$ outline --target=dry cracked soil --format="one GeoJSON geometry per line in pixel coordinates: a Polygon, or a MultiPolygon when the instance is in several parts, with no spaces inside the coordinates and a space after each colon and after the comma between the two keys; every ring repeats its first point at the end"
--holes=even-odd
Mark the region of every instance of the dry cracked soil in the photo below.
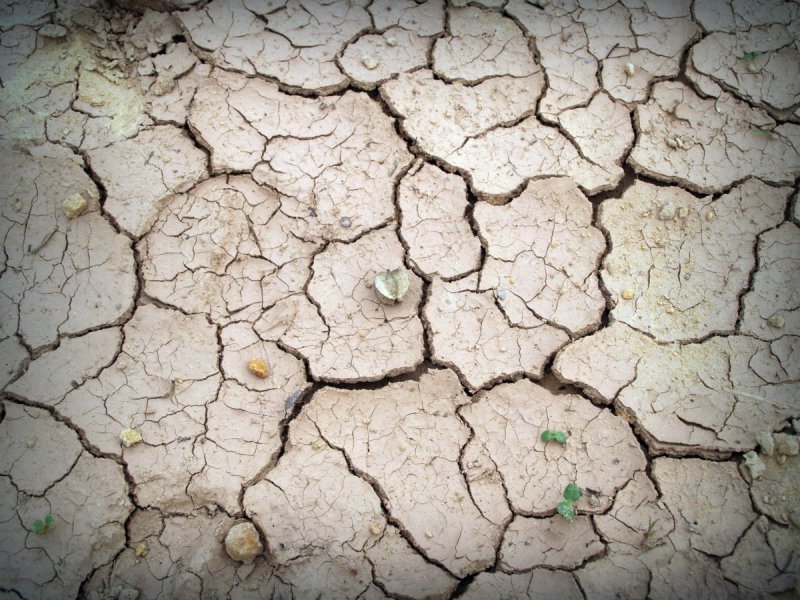
{"type": "Polygon", "coordinates": [[[588,599],[789,599],[800,594],[800,5],[787,0],[0,0],[0,598],[172,599],[517,598],[588,599]]]}

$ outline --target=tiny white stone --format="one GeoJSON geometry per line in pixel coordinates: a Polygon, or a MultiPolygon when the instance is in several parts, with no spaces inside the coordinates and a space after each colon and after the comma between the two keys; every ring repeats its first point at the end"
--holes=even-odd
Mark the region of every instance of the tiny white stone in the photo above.
{"type": "Polygon", "coordinates": [[[363,55],[362,58],[362,64],[368,69],[372,70],[376,68],[379,64],[377,59],[370,55],[363,55]]]}
{"type": "Polygon", "coordinates": [[[625,70],[626,75],[630,77],[634,75],[635,71],[635,66],[634,64],[629,62],[625,66],[624,70],[625,70]]]}

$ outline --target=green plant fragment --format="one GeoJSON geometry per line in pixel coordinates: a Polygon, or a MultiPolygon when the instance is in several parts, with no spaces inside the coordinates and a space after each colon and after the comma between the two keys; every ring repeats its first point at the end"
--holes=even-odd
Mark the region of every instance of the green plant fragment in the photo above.
{"type": "Polygon", "coordinates": [[[557,512],[566,519],[571,522],[575,519],[576,515],[576,510],[572,502],[564,500],[558,503],[557,508],[557,512]]]}
{"type": "Polygon", "coordinates": [[[578,501],[582,494],[581,488],[574,483],[568,484],[564,490],[563,495],[566,500],[573,502],[578,501]]]}
{"type": "Polygon", "coordinates": [[[554,440],[563,445],[566,444],[567,438],[568,437],[566,433],[562,431],[555,431],[545,430],[540,436],[542,441],[546,443],[554,440]]]}
{"type": "Polygon", "coordinates": [[[750,52],[747,52],[743,54],[740,58],[740,60],[747,62],[752,60],[764,54],[764,52],[762,51],[754,51],[750,52]]]}

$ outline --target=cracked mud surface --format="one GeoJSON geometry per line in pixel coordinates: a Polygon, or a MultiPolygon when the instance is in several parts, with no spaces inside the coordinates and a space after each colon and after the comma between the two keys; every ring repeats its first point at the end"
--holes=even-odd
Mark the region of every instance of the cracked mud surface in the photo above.
{"type": "Polygon", "coordinates": [[[800,589],[800,359],[800,6],[796,1],[516,0],[125,0],[0,2],[0,386],[0,596],[11,598],[717,598],[787,598],[800,589]],[[402,269],[409,283],[387,304],[384,272],[402,269]],[[582,488],[578,500],[566,501],[570,482],[582,488]]]}

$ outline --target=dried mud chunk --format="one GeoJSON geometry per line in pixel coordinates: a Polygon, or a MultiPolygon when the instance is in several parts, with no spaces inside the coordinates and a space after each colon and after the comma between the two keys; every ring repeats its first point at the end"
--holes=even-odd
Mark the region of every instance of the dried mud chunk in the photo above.
{"type": "Polygon", "coordinates": [[[378,543],[366,551],[366,555],[375,568],[375,580],[381,583],[388,592],[414,598],[449,597],[459,581],[440,568],[424,560],[417,551],[412,548],[395,527],[387,526],[378,543]]]}
{"type": "Polygon", "coordinates": [[[210,167],[212,174],[228,171],[251,171],[259,161],[264,151],[266,140],[246,119],[240,112],[231,106],[230,91],[212,79],[206,79],[197,88],[188,112],[187,123],[197,138],[210,152],[210,167]]]}
{"type": "Polygon", "coordinates": [[[482,570],[493,563],[497,544],[502,531],[501,526],[488,521],[473,503],[459,467],[459,454],[469,437],[469,431],[456,415],[456,409],[467,401],[456,376],[451,371],[441,370],[422,375],[419,382],[402,382],[374,391],[354,391],[325,389],[316,394],[304,411],[328,443],[343,450],[356,471],[375,481],[385,493],[390,514],[400,522],[418,548],[430,559],[445,566],[459,578],[482,570]]]}
{"type": "Polygon", "coordinates": [[[434,278],[424,309],[423,315],[427,325],[434,363],[454,368],[470,389],[475,390],[503,379],[525,374],[539,378],[549,357],[569,339],[566,333],[540,321],[521,327],[513,327],[495,303],[494,292],[477,292],[472,289],[464,289],[463,283],[449,284],[434,278]]]}
{"type": "MultiPolygon", "coordinates": [[[[83,430],[88,442],[102,452],[119,456],[121,451],[118,435],[124,428],[135,428],[141,432],[146,444],[160,444],[201,434],[205,430],[206,403],[215,397],[219,383],[216,329],[201,315],[188,316],[173,310],[158,308],[152,305],[140,306],[124,328],[124,341],[121,352],[113,364],[72,392],[56,405],[57,411],[83,430]]],[[[146,452],[141,444],[129,450],[138,453],[146,452]]]]}
{"type": "Polygon", "coordinates": [[[741,539],[732,555],[722,559],[721,564],[722,571],[726,577],[748,591],[774,594],[794,589],[800,579],[800,546],[796,529],[781,527],[771,523],[767,517],[761,516],[750,528],[741,539]]]}
{"type": "Polygon", "coordinates": [[[637,472],[627,485],[617,493],[612,508],[605,514],[596,516],[595,521],[598,531],[610,545],[612,555],[621,553],[637,555],[644,549],[654,548],[661,544],[675,529],[674,517],[658,494],[653,483],[644,472],[637,472]]]}
{"type": "Polygon", "coordinates": [[[174,197],[159,217],[150,231],[139,243],[139,251],[145,259],[142,266],[145,291],[155,298],[190,312],[205,312],[215,321],[224,321],[233,315],[251,311],[258,314],[269,305],[302,289],[308,276],[310,257],[317,245],[304,242],[290,234],[287,218],[279,211],[281,199],[275,192],[258,186],[247,176],[214,178],[202,183],[187,194],[174,197]]]}
{"type": "Polygon", "coordinates": [[[230,380],[224,382],[216,398],[207,405],[207,432],[197,448],[205,464],[200,472],[192,478],[188,490],[196,505],[214,506],[218,505],[233,513],[239,510],[239,497],[243,484],[253,479],[269,464],[280,448],[280,425],[285,416],[285,396],[289,389],[305,390],[305,384],[301,369],[297,369],[290,380],[285,373],[278,379],[279,386],[265,391],[254,391],[230,380]]]}
{"type": "Polygon", "coordinates": [[[92,332],[77,338],[67,338],[62,340],[58,348],[42,355],[31,362],[23,376],[7,387],[5,391],[14,396],[41,403],[55,404],[76,387],[95,375],[102,369],[112,362],[121,342],[121,330],[117,328],[109,328],[92,332]]]}
{"type": "Polygon", "coordinates": [[[0,388],[4,388],[11,381],[18,376],[22,368],[29,357],[28,351],[19,341],[15,336],[4,338],[0,343],[0,388]]]}
{"type": "Polygon", "coordinates": [[[584,597],[571,573],[557,570],[541,569],[534,569],[530,572],[517,574],[508,574],[500,572],[486,572],[478,574],[468,586],[464,594],[459,597],[469,600],[482,600],[488,598],[503,600],[515,600],[519,598],[541,598],[545,600],[579,600],[584,597]]]}
{"type": "Polygon", "coordinates": [[[354,239],[365,231],[387,222],[394,217],[393,185],[412,158],[401,138],[393,131],[393,123],[365,93],[348,92],[335,100],[333,108],[318,108],[311,113],[310,118],[319,118],[332,129],[313,139],[307,139],[306,121],[298,121],[284,137],[274,139],[267,145],[262,162],[254,169],[253,177],[258,183],[275,189],[287,197],[282,200],[282,212],[294,219],[293,228],[297,236],[306,239],[354,239]],[[351,219],[352,227],[342,228],[340,220],[343,216],[351,219]]]}
{"type": "Polygon", "coordinates": [[[671,600],[675,598],[692,598],[701,597],[711,600],[725,600],[738,597],[736,587],[724,577],[717,562],[712,558],[691,549],[678,549],[670,543],[644,553],[643,560],[647,564],[651,574],[648,598],[656,600],[671,600]]]}
{"type": "Polygon", "coordinates": [[[215,0],[201,9],[195,9],[177,14],[190,40],[197,48],[200,56],[221,68],[272,77],[288,86],[321,93],[328,93],[345,87],[349,79],[337,68],[336,57],[348,42],[371,25],[370,16],[360,3],[338,0],[326,3],[291,0],[279,6],[236,0],[215,0]]]}
{"type": "Polygon", "coordinates": [[[590,506],[586,493],[576,505],[581,512],[597,512],[608,506],[611,498],[636,472],[645,468],[645,459],[628,425],[607,410],[597,408],[587,400],[573,395],[554,395],[545,389],[524,379],[514,383],[501,385],[481,394],[478,401],[462,409],[461,413],[473,429],[476,439],[484,445],[501,474],[515,513],[528,516],[542,516],[552,514],[567,483],[574,482],[585,490],[594,490],[599,501],[598,506],[590,506]],[[569,437],[565,446],[543,443],[539,437],[544,430],[559,430],[568,433],[569,437]]]}
{"type": "Polygon", "coordinates": [[[531,315],[517,315],[512,297],[499,298],[499,304],[514,324],[524,322],[532,317],[566,328],[574,335],[580,335],[598,326],[605,304],[595,271],[605,247],[605,239],[600,231],[592,226],[592,206],[571,180],[564,178],[530,182],[522,194],[503,207],[481,203],[475,207],[474,217],[486,245],[488,257],[481,274],[481,288],[503,290],[518,298],[531,315]]]}
{"type": "Polygon", "coordinates": [[[800,229],[794,223],[786,223],[761,235],[758,242],[758,269],[755,273],[750,291],[744,296],[743,307],[742,331],[763,339],[772,340],[781,338],[787,334],[800,332],[800,312],[797,308],[800,304],[800,229]]]}
{"type": "Polygon", "coordinates": [[[792,525],[796,528],[800,528],[800,489],[797,485],[800,475],[800,459],[796,456],[782,457],[760,456],[765,468],[763,472],[757,479],[753,479],[751,485],[751,494],[754,504],[758,511],[785,525],[792,525]]]}
{"type": "MultiPolygon", "coordinates": [[[[3,31],[0,40],[3,50],[0,54],[0,72],[3,82],[3,93],[0,97],[0,113],[4,117],[0,123],[0,144],[8,149],[33,146],[47,142],[45,126],[47,119],[69,109],[75,97],[75,87],[83,52],[77,44],[69,46],[66,54],[62,44],[56,42],[46,43],[37,42],[36,32],[27,27],[21,26],[3,31]]],[[[3,7],[16,5],[7,1],[3,7]]]]}
{"type": "Polygon", "coordinates": [[[347,46],[339,62],[344,71],[359,88],[373,89],[394,75],[422,67],[426,65],[429,42],[427,38],[400,28],[392,28],[380,35],[366,35],[347,46]]]}
{"type": "Polygon", "coordinates": [[[26,344],[36,350],[54,343],[60,334],[79,334],[97,327],[116,323],[131,309],[136,282],[130,240],[116,232],[98,213],[97,190],[94,184],[77,164],[70,160],[32,157],[8,151],[4,154],[0,174],[6,183],[1,194],[0,229],[4,241],[0,257],[0,338],[18,333],[26,344]],[[79,219],[69,220],[61,208],[64,196],[72,193],[85,194],[89,197],[89,210],[79,219]]]}
{"type": "Polygon", "coordinates": [[[77,435],[66,426],[56,421],[44,410],[6,402],[4,419],[0,425],[0,439],[2,439],[2,451],[0,451],[0,474],[8,476],[19,491],[32,495],[41,495],[70,472],[83,450],[77,435]]]}
{"type": "Polygon", "coordinates": [[[654,85],[651,101],[636,108],[636,116],[641,134],[629,157],[629,162],[637,172],[666,181],[678,183],[700,193],[720,192],[747,176],[758,177],[775,184],[792,183],[800,172],[800,126],[789,124],[773,127],[774,122],[764,111],[752,108],[726,94],[717,99],[702,99],[684,84],[676,82],[662,82],[654,85]],[[683,141],[673,149],[667,144],[670,139],[674,142],[678,137],[683,141]],[[773,131],[770,136],[759,135],[757,129],[773,131]]]}
{"type": "Polygon", "coordinates": [[[597,164],[605,166],[609,171],[614,171],[614,167],[621,165],[624,156],[633,144],[634,134],[628,110],[622,105],[613,101],[604,93],[596,95],[587,107],[568,110],[559,115],[559,121],[581,152],[583,156],[597,164]]]}
{"type": "Polygon", "coordinates": [[[104,576],[91,579],[85,587],[102,595],[120,585],[138,590],[141,598],[175,598],[183,596],[199,597],[204,594],[214,597],[231,597],[231,591],[235,586],[247,587],[255,578],[264,589],[269,589],[272,571],[259,566],[262,561],[256,561],[255,566],[249,567],[233,562],[225,551],[224,541],[226,534],[234,524],[234,519],[220,512],[210,515],[200,512],[183,516],[177,515],[162,517],[155,511],[136,512],[130,522],[136,540],[146,544],[148,551],[144,557],[137,557],[134,547],[125,548],[104,576]]]}
{"type": "Polygon", "coordinates": [[[597,75],[598,62],[588,49],[588,39],[586,29],[568,16],[550,14],[543,9],[522,1],[511,0],[508,5],[507,9],[536,41],[536,46],[540,56],[541,64],[548,78],[548,85],[540,104],[541,114],[547,119],[555,119],[563,110],[586,104],[598,89],[597,75]]]}
{"type": "Polygon", "coordinates": [[[155,220],[163,202],[173,194],[185,191],[206,175],[206,158],[204,153],[195,147],[185,132],[171,125],[162,125],[143,131],[135,139],[122,141],[100,149],[89,151],[88,156],[90,166],[100,179],[109,194],[104,205],[106,210],[124,230],[137,237],[145,233],[155,220]]]}
{"type": "Polygon", "coordinates": [[[467,82],[477,82],[487,77],[509,75],[516,77],[526,77],[539,72],[523,33],[513,21],[496,12],[485,11],[475,7],[449,9],[449,36],[439,38],[435,43],[432,55],[434,71],[440,76],[452,80],[458,79],[467,82]]]}
{"type": "Polygon", "coordinates": [[[404,251],[393,231],[385,228],[369,234],[350,244],[333,243],[313,260],[313,275],[307,289],[308,296],[319,309],[319,318],[323,320],[327,335],[323,342],[314,346],[296,347],[290,342],[305,325],[301,323],[291,323],[283,337],[284,342],[291,345],[308,359],[311,372],[315,379],[337,382],[354,381],[376,381],[386,376],[410,371],[423,361],[422,325],[416,312],[421,299],[421,280],[411,273],[409,292],[403,302],[391,305],[381,304],[370,287],[377,273],[401,267],[404,251]]]}
{"type": "Polygon", "coordinates": [[[234,323],[222,329],[221,336],[223,347],[221,366],[225,376],[254,391],[267,392],[281,392],[277,394],[270,393],[267,397],[284,398],[284,389],[296,390],[305,386],[304,369],[302,361],[278,348],[274,343],[261,341],[249,323],[234,323]],[[270,377],[263,377],[250,370],[246,357],[256,354],[264,357],[269,367],[270,377]]]}
{"type": "Polygon", "coordinates": [[[691,59],[694,68],[701,74],[709,77],[731,90],[745,100],[759,104],[778,112],[790,110],[800,102],[800,50],[791,45],[797,34],[784,25],[777,23],[731,34],[719,32],[711,33],[692,48],[691,59]],[[748,60],[748,53],[755,49],[761,54],[748,60]]]}
{"type": "Polygon", "coordinates": [[[442,32],[444,23],[444,0],[426,0],[422,3],[411,0],[374,0],[368,8],[376,28],[381,31],[393,26],[398,26],[422,36],[432,36],[442,32]]]}
{"type": "Polygon", "coordinates": [[[602,329],[589,337],[576,340],[558,353],[553,364],[553,372],[563,381],[578,384],[590,398],[605,404],[610,404],[621,390],[636,378],[636,366],[643,350],[650,347],[651,340],[644,335],[620,322],[615,322],[610,326],[602,329]]]}
{"type": "Polygon", "coordinates": [[[608,402],[616,399],[628,418],[635,420],[650,447],[660,452],[691,453],[714,457],[734,451],[745,451],[755,447],[757,431],[776,429],[797,411],[798,372],[789,357],[797,352],[800,338],[788,335],[782,342],[767,343],[745,336],[713,337],[703,343],[678,345],[661,345],[615,321],[609,328],[573,343],[562,351],[555,361],[554,368],[562,379],[586,389],[608,402]],[[609,377],[608,372],[621,374],[619,379],[609,377]]]}
{"type": "Polygon", "coordinates": [[[570,176],[588,196],[616,187],[623,174],[621,169],[615,168],[610,173],[605,166],[598,165],[582,158],[573,144],[555,128],[543,125],[533,116],[509,127],[499,128],[469,139],[459,148],[442,159],[457,168],[465,171],[476,194],[487,200],[504,199],[521,187],[528,179],[550,176],[570,176]]]}
{"type": "Polygon", "coordinates": [[[471,138],[486,132],[499,125],[516,121],[533,112],[544,84],[544,77],[538,72],[528,77],[494,77],[470,87],[458,83],[449,84],[436,78],[431,70],[421,70],[410,73],[403,74],[381,86],[381,94],[393,111],[403,118],[403,129],[418,142],[423,151],[444,160],[471,138]]]}
{"type": "Polygon", "coordinates": [[[125,458],[133,485],[133,493],[138,506],[157,509],[168,512],[187,512],[196,508],[193,499],[186,489],[194,476],[200,472],[204,466],[203,458],[194,449],[194,439],[178,440],[156,446],[140,444],[124,451],[125,458]]]}
{"type": "Polygon", "coordinates": [[[304,595],[314,597],[321,589],[335,590],[347,597],[359,596],[371,580],[371,566],[363,553],[377,542],[369,527],[376,525],[383,530],[386,525],[379,498],[367,482],[349,472],[347,463],[341,451],[330,448],[322,439],[317,428],[304,412],[290,425],[288,448],[276,467],[263,480],[246,489],[243,501],[245,511],[269,540],[271,554],[276,564],[289,569],[288,579],[310,590],[304,595]]]}
{"type": "Polygon", "coordinates": [[[609,554],[607,556],[591,562],[575,572],[575,576],[580,583],[580,586],[588,598],[647,598],[651,576],[646,566],[637,559],[631,556],[622,554],[609,554]]]}
{"type": "Polygon", "coordinates": [[[123,548],[126,540],[124,524],[133,508],[127,496],[127,486],[122,468],[111,460],[93,457],[83,452],[69,474],[55,484],[48,490],[44,499],[38,503],[38,510],[32,503],[20,504],[18,510],[22,521],[27,523],[51,510],[56,522],[54,530],[43,536],[28,535],[27,542],[31,547],[44,549],[48,558],[54,564],[56,577],[36,591],[43,597],[77,597],[80,585],[96,568],[111,561],[123,548]],[[104,515],[101,521],[97,515],[104,515]]]}
{"type": "Polygon", "coordinates": [[[712,333],[733,333],[738,317],[737,298],[747,286],[750,272],[755,263],[754,248],[756,235],[781,222],[790,188],[772,188],[752,178],[714,201],[709,198],[700,200],[679,188],[658,186],[639,180],[623,194],[622,198],[603,201],[599,213],[599,224],[610,234],[612,249],[605,261],[601,276],[612,297],[620,297],[624,290],[633,290],[634,302],[617,302],[612,311],[614,318],[654,336],[660,341],[681,341],[701,338],[712,333]]]}
{"type": "Polygon", "coordinates": [[[588,517],[580,516],[570,523],[560,515],[545,519],[536,519],[516,517],[505,533],[500,551],[500,567],[506,572],[525,571],[533,567],[574,568],[594,556],[603,552],[604,546],[595,532],[588,517]]]}
{"type": "Polygon", "coordinates": [[[653,475],[662,494],[663,501],[675,517],[676,529],[672,536],[673,541],[679,538],[686,539],[691,547],[706,554],[724,557],[732,552],[739,538],[757,516],[752,510],[747,485],[741,477],[734,462],[712,462],[699,459],[685,459],[657,458],[654,462],[653,475]]]}
{"type": "Polygon", "coordinates": [[[453,278],[478,268],[480,259],[480,241],[473,233],[465,215],[468,207],[465,183],[458,176],[446,173],[437,167],[425,163],[418,171],[408,174],[400,183],[398,199],[402,215],[400,234],[408,247],[410,260],[425,274],[448,278],[453,278]]]}

